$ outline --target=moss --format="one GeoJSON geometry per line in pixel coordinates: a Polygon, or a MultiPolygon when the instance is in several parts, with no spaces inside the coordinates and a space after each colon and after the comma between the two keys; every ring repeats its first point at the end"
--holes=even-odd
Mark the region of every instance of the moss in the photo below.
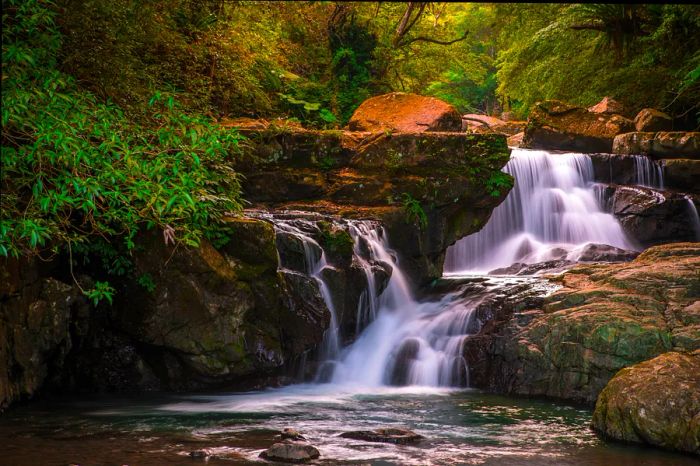
{"type": "Polygon", "coordinates": [[[353,256],[354,241],[347,231],[338,228],[334,229],[332,224],[326,221],[319,221],[318,225],[322,232],[321,243],[322,246],[329,254],[344,257],[353,256]]]}

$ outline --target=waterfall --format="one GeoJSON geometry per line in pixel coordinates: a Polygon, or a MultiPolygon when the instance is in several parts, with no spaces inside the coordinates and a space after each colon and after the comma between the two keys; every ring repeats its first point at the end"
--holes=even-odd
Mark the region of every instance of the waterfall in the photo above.
{"type": "Polygon", "coordinates": [[[693,229],[695,233],[695,239],[700,242],[700,216],[693,200],[692,196],[688,195],[685,198],[688,204],[688,211],[693,229]]]}
{"type": "Polygon", "coordinates": [[[350,230],[359,250],[366,247],[372,260],[391,264],[393,270],[386,288],[381,295],[370,298],[374,318],[353,344],[343,350],[334,368],[331,382],[338,384],[354,384],[366,386],[397,385],[457,386],[465,384],[467,377],[467,365],[462,355],[464,341],[467,336],[477,300],[456,300],[455,294],[448,294],[438,301],[419,302],[415,300],[395,255],[389,248],[386,234],[383,229],[355,222],[350,230]]]}
{"type": "MultiPolygon", "coordinates": [[[[274,219],[273,224],[277,234],[288,234],[298,239],[303,246],[305,271],[310,276],[318,283],[320,293],[330,313],[330,324],[324,335],[322,353],[324,359],[332,359],[338,354],[340,346],[338,317],[328,285],[322,277],[323,270],[329,266],[323,248],[302,228],[306,225],[308,229],[313,229],[313,222],[306,220],[297,219],[293,221],[274,219]]],[[[267,219],[273,220],[271,216],[267,219]]]]}
{"type": "Polygon", "coordinates": [[[630,157],[632,157],[634,161],[635,177],[635,184],[646,187],[655,188],[664,188],[663,173],[663,167],[646,156],[636,155],[630,157]]]}
{"type": "MultiPolygon", "coordinates": [[[[503,170],[515,177],[515,186],[502,204],[495,209],[490,220],[481,231],[460,240],[448,250],[444,269],[449,273],[468,272],[486,272],[518,262],[533,263],[559,258],[568,253],[575,254],[576,250],[586,243],[602,243],[625,249],[634,249],[614,216],[602,210],[594,184],[593,164],[588,154],[562,153],[554,154],[544,151],[514,149],[511,159],[503,170]]],[[[653,176],[645,168],[640,170],[639,176],[645,180],[654,180],[653,176]]]]}

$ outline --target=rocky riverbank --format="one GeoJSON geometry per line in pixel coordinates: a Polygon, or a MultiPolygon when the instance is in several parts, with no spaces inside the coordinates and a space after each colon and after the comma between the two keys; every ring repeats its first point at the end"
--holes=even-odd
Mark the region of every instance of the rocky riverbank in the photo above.
{"type": "Polygon", "coordinates": [[[528,395],[541,395],[592,404],[618,370],[672,351],[689,353],[700,349],[700,322],[698,305],[700,296],[700,243],[677,243],[649,248],[632,262],[618,264],[580,265],[553,280],[561,284],[562,289],[543,299],[541,303],[519,303],[499,310],[477,336],[467,344],[465,356],[470,364],[471,380],[474,385],[504,393],[528,395]]]}

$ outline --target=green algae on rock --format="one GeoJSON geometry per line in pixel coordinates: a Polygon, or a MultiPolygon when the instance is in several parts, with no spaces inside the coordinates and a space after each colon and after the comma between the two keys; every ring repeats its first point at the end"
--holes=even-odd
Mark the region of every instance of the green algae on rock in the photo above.
{"type": "Polygon", "coordinates": [[[620,370],[610,381],[599,395],[593,416],[593,427],[608,438],[629,442],[644,443],[668,449],[700,455],[700,349],[691,353],[666,352],[653,359],[620,370]]]}

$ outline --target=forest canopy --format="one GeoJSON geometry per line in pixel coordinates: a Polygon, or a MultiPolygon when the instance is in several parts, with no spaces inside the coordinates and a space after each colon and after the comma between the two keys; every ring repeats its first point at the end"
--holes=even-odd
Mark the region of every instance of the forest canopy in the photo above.
{"type": "Polygon", "coordinates": [[[363,98],[390,91],[403,91],[438,96],[465,112],[516,111],[522,118],[535,101],[554,98],[590,106],[607,95],[622,101],[633,111],[650,105],[676,115],[697,115],[700,98],[700,7],[693,5],[521,4],[389,2],[249,2],[178,0],[147,1],[131,0],[61,0],[52,5],[63,39],[58,66],[102,99],[110,99],[124,108],[139,110],[156,89],[176,91],[189,109],[217,116],[292,117],[316,126],[342,126],[363,98]]]}

